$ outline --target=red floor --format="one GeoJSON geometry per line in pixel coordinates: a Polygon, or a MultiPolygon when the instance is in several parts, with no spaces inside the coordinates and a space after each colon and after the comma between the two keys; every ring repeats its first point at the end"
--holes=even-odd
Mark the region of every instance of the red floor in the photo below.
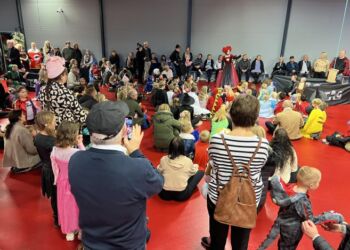
{"type": "MultiPolygon", "coordinates": [[[[75,249],[79,242],[66,242],[61,232],[52,226],[51,209],[48,201],[40,195],[40,171],[15,176],[8,174],[8,169],[0,169],[0,250],[43,250],[50,249],[54,250],[75,249]]],[[[152,232],[152,236],[147,249],[156,250],[170,249],[175,250],[191,250],[202,249],[200,245],[200,238],[208,234],[208,217],[206,209],[206,202],[197,191],[190,200],[184,203],[166,202],[154,197],[149,201],[147,214],[150,218],[150,228],[152,232]]],[[[347,207],[350,203],[347,193],[350,187],[349,181],[350,171],[350,154],[342,149],[325,145],[320,142],[303,139],[294,143],[298,156],[300,165],[307,165],[317,167],[322,171],[323,176],[320,188],[311,195],[315,214],[329,210],[335,210],[341,213],[350,221],[350,211],[347,207]]],[[[258,217],[257,227],[252,231],[249,249],[255,249],[264,238],[273,222],[278,208],[269,201],[258,217]]],[[[333,106],[327,110],[328,116],[324,135],[329,134],[335,130],[345,132],[349,129],[346,124],[350,117],[350,105],[333,106]]],[[[163,153],[154,152],[152,138],[152,129],[148,129],[145,133],[145,137],[142,146],[142,150],[152,161],[156,165],[163,153]]],[[[341,239],[340,236],[328,233],[320,229],[321,234],[335,247],[341,239]]],[[[312,249],[311,241],[304,237],[298,249],[308,250],[312,249]]],[[[277,249],[275,244],[271,249],[277,249]]],[[[207,123],[201,127],[208,127],[207,123]]]]}

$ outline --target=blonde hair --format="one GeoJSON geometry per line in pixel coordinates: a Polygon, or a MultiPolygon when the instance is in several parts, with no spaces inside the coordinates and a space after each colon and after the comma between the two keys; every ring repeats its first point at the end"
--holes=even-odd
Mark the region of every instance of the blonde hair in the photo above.
{"type": "Polygon", "coordinates": [[[189,111],[185,110],[181,112],[180,115],[179,121],[180,123],[191,122],[191,115],[189,111]]]}
{"type": "Polygon", "coordinates": [[[41,111],[37,113],[35,117],[35,124],[36,128],[40,131],[45,131],[48,135],[53,136],[55,136],[55,130],[48,127],[48,124],[52,123],[55,118],[55,114],[49,111],[41,111]]]}
{"type": "Polygon", "coordinates": [[[248,82],[244,81],[246,82],[242,82],[240,87],[246,89],[247,89],[249,85],[248,82]]]}
{"type": "Polygon", "coordinates": [[[173,107],[177,107],[181,106],[181,103],[179,98],[177,97],[173,98],[172,108],[173,107]]]}
{"type": "Polygon", "coordinates": [[[300,102],[301,100],[301,94],[300,93],[296,93],[295,96],[296,97],[296,101],[300,102]]]}
{"type": "Polygon", "coordinates": [[[268,87],[267,83],[264,82],[263,84],[262,82],[261,89],[267,89],[267,85],[268,87]]]}
{"type": "Polygon", "coordinates": [[[171,112],[170,108],[168,104],[161,104],[158,108],[158,112],[163,112],[161,111],[166,112],[171,112]]]}
{"type": "Polygon", "coordinates": [[[246,92],[247,95],[252,95],[252,90],[251,89],[247,89],[246,92]]]}
{"type": "Polygon", "coordinates": [[[48,82],[48,74],[46,69],[42,68],[41,68],[38,74],[39,76],[38,80],[40,81],[38,82],[42,82],[42,81],[46,83],[48,82]]]}
{"type": "Polygon", "coordinates": [[[204,101],[202,100],[207,100],[208,98],[208,86],[203,86],[200,91],[199,96],[198,94],[199,100],[204,101]]]}
{"type": "Polygon", "coordinates": [[[304,166],[300,168],[297,175],[297,182],[303,185],[307,186],[314,185],[319,182],[320,182],[322,176],[320,170],[316,169],[317,168],[306,166],[304,166]]]}
{"type": "Polygon", "coordinates": [[[210,132],[208,130],[205,130],[201,131],[201,132],[199,136],[201,141],[205,143],[207,143],[209,141],[210,137],[210,132]]]}
{"type": "Polygon", "coordinates": [[[271,98],[276,99],[278,98],[278,93],[276,92],[272,92],[271,94],[271,98]]]}
{"type": "Polygon", "coordinates": [[[259,125],[256,125],[252,127],[251,130],[252,132],[260,138],[266,138],[266,132],[264,128],[259,125]]]}
{"type": "Polygon", "coordinates": [[[326,52],[321,52],[320,57],[320,59],[326,59],[327,61],[328,57],[328,56],[326,52]]]}
{"type": "Polygon", "coordinates": [[[226,105],[223,104],[215,114],[213,118],[212,119],[213,122],[216,122],[221,121],[228,118],[227,117],[226,105]]]}
{"type": "Polygon", "coordinates": [[[323,101],[319,98],[316,98],[312,100],[312,105],[315,105],[320,106],[321,105],[323,101]]]}
{"type": "Polygon", "coordinates": [[[107,101],[106,96],[104,94],[98,93],[97,92],[96,98],[99,103],[107,101]]]}
{"type": "Polygon", "coordinates": [[[319,106],[319,107],[321,111],[325,111],[328,106],[329,105],[325,102],[322,102],[319,106]]]}
{"type": "Polygon", "coordinates": [[[182,123],[181,126],[181,132],[184,133],[191,133],[193,131],[193,127],[190,121],[186,121],[182,123]]]}

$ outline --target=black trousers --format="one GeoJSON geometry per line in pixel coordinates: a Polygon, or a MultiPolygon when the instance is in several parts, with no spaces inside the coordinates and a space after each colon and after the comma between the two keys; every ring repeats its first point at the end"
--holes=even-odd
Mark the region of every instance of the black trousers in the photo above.
{"type": "Polygon", "coordinates": [[[52,211],[53,209],[53,216],[55,225],[58,225],[58,218],[57,201],[57,189],[55,184],[52,189],[52,192],[50,200],[52,211]]]}
{"type": "Polygon", "coordinates": [[[325,79],[326,77],[326,73],[324,72],[314,72],[314,78],[320,78],[325,79]]]}
{"type": "Polygon", "coordinates": [[[253,77],[254,81],[254,83],[258,83],[260,75],[262,74],[260,73],[258,73],[252,72],[251,75],[253,77]]]}
{"type": "Polygon", "coordinates": [[[268,130],[268,133],[273,134],[277,126],[272,123],[273,122],[268,121],[266,122],[265,123],[265,124],[268,130]]]}
{"type": "Polygon", "coordinates": [[[242,81],[243,77],[245,81],[248,82],[249,80],[250,75],[249,71],[244,72],[240,71],[239,72],[239,78],[241,83],[242,81]]]}
{"type": "Polygon", "coordinates": [[[168,200],[183,201],[188,200],[194,192],[198,184],[202,178],[204,174],[204,172],[202,171],[197,171],[197,173],[193,176],[188,179],[188,183],[186,189],[182,191],[168,191],[163,189],[159,194],[159,197],[164,200],[168,200]]]}
{"type": "Polygon", "coordinates": [[[231,244],[233,250],[248,250],[248,245],[251,229],[239,228],[240,227],[230,226],[226,225],[216,221],[214,218],[215,204],[211,202],[209,196],[207,199],[207,207],[209,215],[209,219],[210,235],[211,240],[210,249],[215,250],[224,250],[229,229],[229,227],[231,228],[231,244]]]}

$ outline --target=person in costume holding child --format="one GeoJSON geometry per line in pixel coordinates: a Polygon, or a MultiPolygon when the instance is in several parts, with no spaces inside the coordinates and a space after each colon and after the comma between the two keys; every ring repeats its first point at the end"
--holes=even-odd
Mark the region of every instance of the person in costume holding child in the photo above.
{"type": "Polygon", "coordinates": [[[217,86],[223,87],[227,85],[233,86],[237,86],[238,82],[239,84],[239,79],[234,65],[233,60],[238,60],[241,56],[242,55],[237,56],[231,54],[232,48],[229,44],[222,49],[223,54],[224,52],[223,61],[224,65],[223,66],[223,70],[218,72],[217,82],[217,86]]]}

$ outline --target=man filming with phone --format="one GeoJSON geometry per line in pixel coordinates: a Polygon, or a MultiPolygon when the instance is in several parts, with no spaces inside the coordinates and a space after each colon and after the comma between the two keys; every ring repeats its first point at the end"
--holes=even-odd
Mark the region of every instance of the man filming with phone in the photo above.
{"type": "Polygon", "coordinates": [[[164,183],[163,178],[139,150],[143,135],[139,125],[133,126],[132,138],[128,140],[127,129],[125,119],[129,113],[128,105],[120,101],[114,102],[108,101],[94,105],[87,118],[86,123],[91,137],[92,147],[88,150],[76,153],[71,158],[69,164],[69,178],[71,185],[71,189],[79,208],[79,225],[82,231],[82,242],[84,250],[95,249],[145,249],[146,243],[150,236],[150,232],[147,228],[146,213],[146,200],[161,191],[164,183]]]}

